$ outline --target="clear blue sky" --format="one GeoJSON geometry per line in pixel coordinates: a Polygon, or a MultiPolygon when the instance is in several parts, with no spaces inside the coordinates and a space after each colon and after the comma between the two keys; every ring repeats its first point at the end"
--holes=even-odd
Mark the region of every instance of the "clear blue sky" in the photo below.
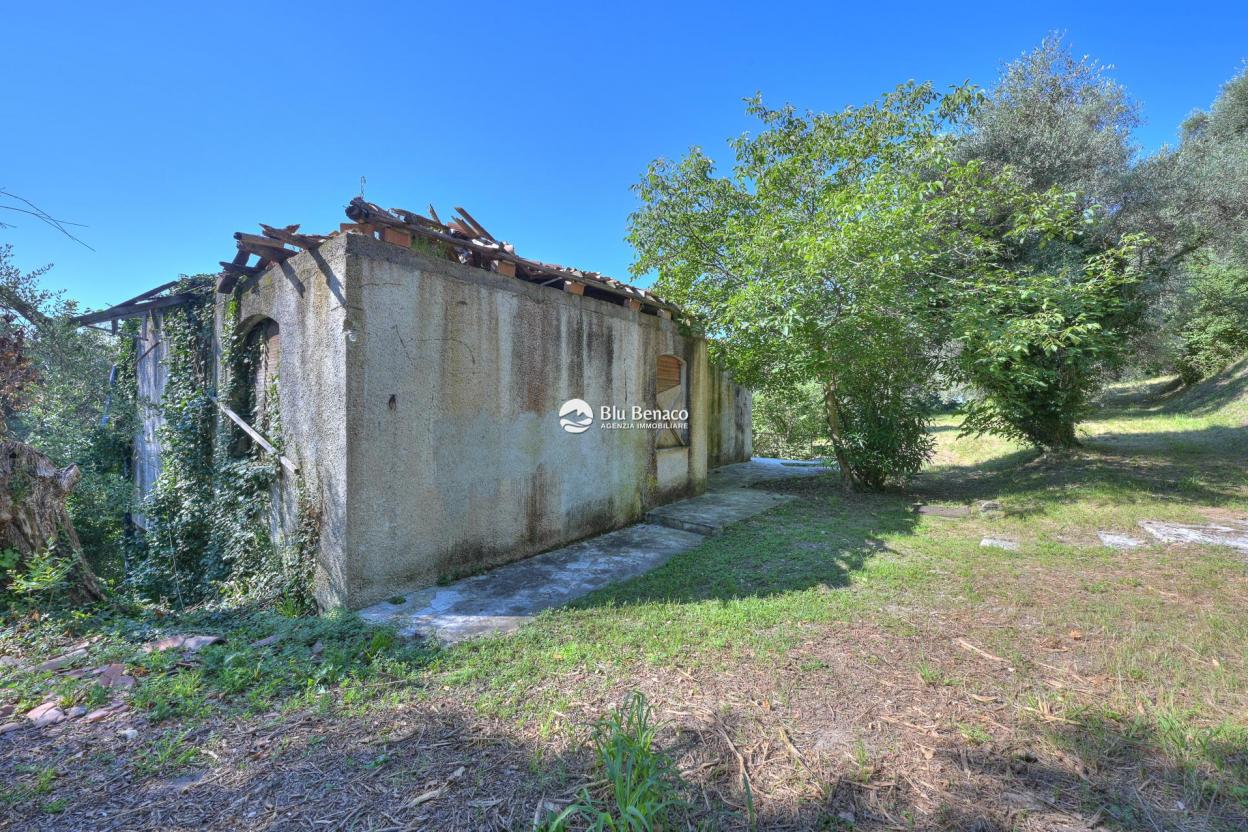
{"type": "Polygon", "coordinates": [[[990,84],[1001,64],[1037,44],[1048,30],[1064,30],[1074,49],[1116,66],[1116,76],[1141,103],[1147,123],[1137,138],[1147,150],[1175,140],[1177,124],[1195,107],[1205,107],[1248,56],[1248,8],[1242,2],[1124,3],[657,3],[494,4],[480,0],[469,3],[202,4],[8,4],[3,16],[0,80],[5,127],[0,133],[0,186],[34,200],[52,214],[89,225],[80,232],[94,253],[19,215],[1,217],[19,227],[0,230],[22,267],[56,263],[46,282],[95,307],[114,302],[183,273],[212,271],[233,253],[232,231],[298,222],[311,233],[335,229],[365,175],[367,198],[388,207],[463,206],[526,256],[598,270],[625,279],[632,252],[623,239],[634,198],[629,189],[649,161],[700,145],[722,159],[725,139],[748,128],[740,99],[761,90],[767,101],[828,110],[866,101],[906,79],[990,84]]]}

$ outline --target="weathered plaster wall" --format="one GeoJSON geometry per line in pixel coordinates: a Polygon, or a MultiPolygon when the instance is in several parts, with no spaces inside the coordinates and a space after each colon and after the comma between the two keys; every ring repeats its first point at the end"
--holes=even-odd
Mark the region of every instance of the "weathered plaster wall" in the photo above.
{"type": "Polygon", "coordinates": [[[708,444],[708,466],[713,468],[728,464],[748,461],[752,455],[752,392],[734,383],[729,374],[711,365],[708,444]]]}
{"type": "Polygon", "coordinates": [[[561,292],[425,256],[362,236],[348,236],[347,282],[350,301],[361,310],[359,339],[348,345],[348,550],[352,607],[389,596],[396,590],[512,560],[638,519],[647,507],[699,490],[705,482],[708,384],[705,347],[701,339],[682,337],[671,322],[611,304],[561,292]],[[657,464],[654,430],[601,430],[597,419],[601,405],[654,407],[656,360],[660,354],[674,354],[688,365],[691,446],[657,464]],[[585,399],[595,410],[595,425],[582,435],[564,433],[557,416],[560,405],[571,397],[585,399]]]}
{"type": "MultiPolygon", "coordinates": [[[[280,362],[277,388],[285,454],[298,465],[303,489],[321,511],[320,550],[314,580],[316,597],[323,608],[347,604],[352,594],[348,569],[347,387],[346,360],[348,345],[355,332],[356,318],[347,301],[346,237],[336,237],[312,252],[304,252],[267,271],[239,300],[238,317],[244,328],[267,316],[279,324],[280,362]]],[[[283,468],[279,485],[281,524],[289,531],[297,523],[296,484],[283,468]]],[[[218,342],[223,336],[228,301],[217,299],[218,342]]]]}

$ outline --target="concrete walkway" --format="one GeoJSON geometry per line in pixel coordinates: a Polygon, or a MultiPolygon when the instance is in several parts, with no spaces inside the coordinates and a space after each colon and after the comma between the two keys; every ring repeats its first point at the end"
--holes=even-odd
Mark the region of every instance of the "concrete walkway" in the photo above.
{"type": "Polygon", "coordinates": [[[431,637],[449,643],[480,635],[512,631],[542,610],[561,605],[607,585],[641,575],[667,562],[673,555],[699,545],[709,535],[718,534],[726,526],[760,513],[793,498],[749,486],[770,480],[817,475],[827,470],[815,465],[756,458],[750,462],[726,466],[710,473],[707,492],[697,497],[663,506],[648,512],[644,522],[572,544],[442,586],[431,587],[402,595],[402,603],[382,602],[359,611],[362,618],[375,623],[393,625],[402,635],[431,637]]]}

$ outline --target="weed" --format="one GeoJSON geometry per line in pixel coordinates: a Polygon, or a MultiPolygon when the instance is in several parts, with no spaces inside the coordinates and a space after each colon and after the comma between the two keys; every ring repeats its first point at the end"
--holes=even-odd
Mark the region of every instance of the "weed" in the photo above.
{"type": "Polygon", "coordinates": [[[680,779],[670,759],[653,747],[657,729],[651,707],[641,692],[634,692],[627,701],[597,724],[594,733],[594,747],[597,760],[606,783],[603,794],[596,799],[587,790],[583,791],[579,801],[546,821],[538,828],[545,832],[564,832],[576,821],[595,832],[647,832],[668,828],[671,812],[684,804],[678,793],[680,779]]]}
{"type": "Polygon", "coordinates": [[[855,781],[862,784],[866,784],[875,776],[876,766],[865,743],[859,739],[853,746],[850,756],[855,768],[852,776],[855,781]]]}
{"type": "Polygon", "coordinates": [[[150,720],[157,722],[168,719],[198,717],[208,709],[203,694],[203,675],[199,670],[157,675],[145,679],[135,690],[132,701],[135,706],[148,711],[150,720]]]}
{"type": "Polygon", "coordinates": [[[939,669],[924,661],[919,663],[916,669],[920,678],[926,685],[933,686],[941,686],[947,684],[945,676],[939,669]]]}
{"type": "Polygon", "coordinates": [[[193,729],[180,732],[168,732],[154,743],[151,747],[138,758],[135,764],[136,771],[142,775],[148,776],[169,774],[192,765],[201,755],[195,746],[185,743],[193,729]]]}
{"type": "Polygon", "coordinates": [[[981,745],[991,742],[992,736],[982,727],[977,725],[967,724],[958,724],[958,730],[962,737],[969,743],[973,745],[981,745]]]}

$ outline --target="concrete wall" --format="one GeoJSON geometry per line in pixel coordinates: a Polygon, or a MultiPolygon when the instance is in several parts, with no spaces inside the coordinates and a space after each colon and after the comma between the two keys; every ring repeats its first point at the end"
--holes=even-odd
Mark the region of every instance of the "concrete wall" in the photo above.
{"type": "Polygon", "coordinates": [[[672,322],[593,299],[567,294],[352,235],[348,246],[348,297],[363,310],[360,339],[348,345],[350,574],[352,607],[386,597],[400,587],[418,585],[513,560],[639,519],[647,507],[700,490],[706,478],[707,375],[705,345],[700,339],[682,337],[672,322]],[[602,430],[597,423],[583,434],[571,435],[561,430],[557,411],[568,398],[585,399],[596,411],[603,405],[653,407],[657,357],[674,354],[687,364],[691,407],[690,447],[665,454],[662,471],[654,449],[655,430],[602,430]]]}
{"type": "MultiPolygon", "coordinates": [[[[160,472],[161,460],[159,432],[164,423],[162,403],[167,378],[166,349],[161,328],[163,313],[157,309],[145,317],[141,323],[136,348],[137,353],[136,382],[137,426],[133,441],[132,464],[136,506],[151,493],[160,472]]],[[[141,528],[147,528],[146,518],[138,511],[132,514],[133,521],[141,528]]]]}
{"type": "Polygon", "coordinates": [[[747,461],[752,457],[752,392],[734,383],[729,374],[711,365],[708,446],[708,467],[713,468],[728,464],[747,461]]]}
{"type": "MultiPolygon", "coordinates": [[[[267,317],[278,323],[281,357],[277,385],[285,454],[299,466],[299,485],[282,469],[278,492],[279,525],[290,532],[296,522],[298,485],[321,512],[320,552],[314,578],[316,597],[324,608],[344,604],[350,599],[348,570],[347,463],[348,455],[346,357],[350,339],[355,336],[357,313],[348,306],[346,282],[346,237],[333,238],[313,252],[304,252],[269,270],[239,299],[237,316],[241,326],[248,327],[267,317]]],[[[217,300],[218,341],[225,336],[224,327],[231,322],[225,297],[217,300]]]]}

